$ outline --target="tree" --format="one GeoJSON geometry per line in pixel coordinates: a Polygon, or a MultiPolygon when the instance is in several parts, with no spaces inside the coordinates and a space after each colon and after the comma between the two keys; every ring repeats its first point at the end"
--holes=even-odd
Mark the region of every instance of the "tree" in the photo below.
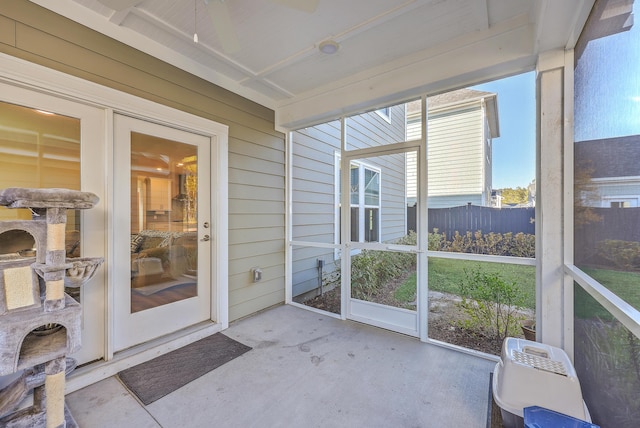
{"type": "Polygon", "coordinates": [[[505,188],[501,190],[502,200],[502,204],[526,204],[528,201],[528,188],[517,187],[515,188],[505,188]]]}
{"type": "Polygon", "coordinates": [[[599,222],[602,217],[596,213],[592,206],[597,206],[600,199],[598,191],[592,184],[591,178],[595,170],[590,160],[578,160],[575,165],[574,176],[574,223],[576,227],[584,226],[594,222],[599,222]]]}

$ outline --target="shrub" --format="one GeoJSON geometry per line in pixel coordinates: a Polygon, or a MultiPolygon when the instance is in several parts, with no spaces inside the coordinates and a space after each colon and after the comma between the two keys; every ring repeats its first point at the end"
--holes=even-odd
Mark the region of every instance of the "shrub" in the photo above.
{"type": "Polygon", "coordinates": [[[428,233],[428,251],[443,251],[443,245],[447,242],[445,233],[439,234],[438,228],[434,228],[432,233],[428,233]]]}
{"type": "Polygon", "coordinates": [[[626,270],[636,270],[640,265],[640,242],[633,241],[613,240],[606,240],[598,243],[597,250],[599,255],[610,262],[618,268],[626,270]]]}
{"type": "Polygon", "coordinates": [[[489,273],[477,268],[470,271],[465,270],[466,278],[460,285],[460,294],[463,298],[461,305],[470,318],[465,323],[464,327],[474,330],[478,330],[494,340],[500,345],[507,336],[517,334],[519,329],[519,322],[524,318],[518,315],[524,304],[524,297],[520,292],[515,282],[506,282],[498,272],[489,273]]]}
{"type": "Polygon", "coordinates": [[[351,259],[352,268],[351,280],[353,297],[360,299],[368,299],[375,295],[378,290],[380,284],[377,276],[375,267],[377,264],[375,253],[364,249],[362,252],[351,259]]]}
{"type": "Polygon", "coordinates": [[[585,400],[589,400],[593,405],[589,409],[594,420],[609,421],[611,426],[622,427],[636,426],[640,416],[640,401],[638,397],[640,390],[640,339],[618,322],[608,322],[596,318],[588,320],[580,320],[576,330],[576,350],[580,355],[576,360],[576,367],[585,396],[585,400]]]}
{"type": "MultiPolygon", "coordinates": [[[[364,250],[351,258],[351,275],[352,293],[353,297],[360,299],[368,300],[375,296],[384,285],[405,273],[407,271],[415,267],[416,259],[415,254],[411,253],[386,251],[364,250]]],[[[417,238],[415,232],[411,232],[393,243],[400,245],[415,245],[417,238]]]]}
{"type": "Polygon", "coordinates": [[[492,232],[488,234],[484,234],[480,231],[473,232],[467,231],[464,235],[457,231],[449,242],[445,233],[440,234],[438,229],[434,229],[433,233],[429,233],[428,240],[428,249],[431,251],[442,251],[466,253],[494,255],[523,257],[527,257],[531,258],[535,257],[535,235],[530,234],[518,233],[514,235],[510,232],[503,234],[492,232]]]}

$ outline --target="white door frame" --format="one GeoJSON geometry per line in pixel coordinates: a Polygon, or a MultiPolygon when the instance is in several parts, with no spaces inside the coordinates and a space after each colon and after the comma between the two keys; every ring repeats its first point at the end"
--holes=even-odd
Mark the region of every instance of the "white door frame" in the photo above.
{"type": "MultiPolygon", "coordinates": [[[[107,361],[114,359],[113,336],[113,267],[110,262],[113,258],[113,198],[115,190],[109,173],[114,170],[113,157],[113,116],[116,112],[166,124],[210,137],[212,141],[212,156],[216,156],[217,164],[212,166],[211,183],[211,201],[214,220],[211,226],[212,238],[212,253],[218,255],[211,261],[213,274],[212,283],[216,285],[212,290],[211,318],[218,331],[228,327],[228,126],[76,77],[2,53],[0,53],[0,81],[12,86],[25,87],[35,91],[99,108],[103,111],[104,127],[98,127],[89,137],[104,142],[104,161],[105,173],[95,177],[106,181],[106,190],[99,209],[104,211],[106,223],[95,225],[95,233],[103,234],[107,239],[105,246],[105,269],[107,277],[107,291],[100,309],[106,320],[104,333],[105,349],[103,358],[107,361]]],[[[68,390],[73,388],[77,389],[114,374],[132,363],[125,361],[118,361],[92,373],[85,377],[78,376],[79,381],[68,383],[68,390]]],[[[153,350],[153,355],[147,354],[149,358],[187,344],[181,338],[172,338],[153,350]]],[[[143,357],[132,357],[129,361],[141,362],[143,357]]],[[[149,349],[136,350],[140,356],[149,349]]],[[[188,336],[194,340],[201,338],[196,335],[188,336]]]]}
{"type": "MultiPolygon", "coordinates": [[[[351,162],[374,157],[416,151],[419,161],[417,166],[418,192],[418,213],[416,217],[418,234],[418,238],[415,248],[404,246],[381,243],[352,243],[350,234],[351,210],[342,209],[341,249],[343,256],[341,261],[342,297],[343,306],[347,309],[343,312],[346,318],[409,335],[419,337],[422,341],[426,340],[428,309],[426,238],[423,227],[425,210],[419,208],[427,204],[424,192],[426,185],[426,158],[424,140],[410,141],[356,150],[341,151],[341,206],[350,206],[350,194],[349,190],[351,162]],[[415,253],[417,257],[416,300],[417,306],[415,311],[383,305],[351,298],[351,249],[368,249],[378,251],[403,251],[415,253]]],[[[382,225],[380,220],[380,230],[382,225]]]]}
{"type": "MultiPolygon", "coordinates": [[[[105,229],[106,221],[106,184],[104,180],[106,163],[104,161],[106,153],[104,136],[93,136],[94,129],[104,129],[104,110],[84,104],[63,99],[26,88],[3,82],[0,76],[0,101],[80,119],[80,178],[81,190],[95,194],[101,199],[94,208],[80,211],[81,221],[80,246],[83,257],[104,257],[106,249],[106,234],[98,232],[105,229]]],[[[102,358],[105,351],[105,321],[104,317],[107,276],[105,266],[100,266],[91,281],[81,287],[81,298],[83,305],[81,317],[82,347],[72,355],[80,364],[102,358]]]]}
{"type": "Polygon", "coordinates": [[[211,165],[215,165],[216,159],[210,155],[211,143],[208,137],[120,114],[114,116],[114,134],[115,138],[114,159],[118,169],[113,171],[113,179],[118,192],[113,202],[114,211],[118,213],[114,218],[114,247],[123,250],[115,252],[113,263],[116,268],[114,286],[114,347],[116,352],[180,330],[211,318],[211,262],[215,257],[211,250],[211,241],[202,238],[210,233],[210,229],[203,227],[204,223],[212,223],[210,209],[210,175],[211,165]],[[197,228],[198,258],[197,291],[196,296],[136,312],[131,311],[132,286],[130,272],[132,260],[131,255],[123,249],[130,248],[131,240],[131,152],[131,135],[135,132],[196,147],[197,152],[198,199],[197,212],[197,228]]]}

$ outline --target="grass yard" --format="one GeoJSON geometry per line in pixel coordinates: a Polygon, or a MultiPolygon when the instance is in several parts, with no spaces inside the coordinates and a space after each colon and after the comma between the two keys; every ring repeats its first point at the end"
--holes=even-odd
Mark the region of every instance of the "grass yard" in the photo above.
{"type": "MultiPolygon", "coordinates": [[[[525,298],[525,307],[535,309],[535,267],[531,266],[437,258],[429,258],[429,268],[428,277],[430,290],[460,295],[459,284],[466,279],[466,272],[478,267],[487,272],[499,272],[503,279],[509,282],[514,281],[520,288],[525,298]]],[[[583,268],[583,270],[633,307],[640,310],[640,273],[590,268],[583,268]]],[[[580,286],[576,286],[575,311],[576,316],[580,318],[588,318],[597,317],[607,320],[612,318],[611,314],[586,293],[580,286]]],[[[416,282],[416,277],[415,273],[408,277],[396,291],[394,297],[401,302],[409,302],[415,300],[416,282]]]]}
{"type": "MultiPolygon", "coordinates": [[[[438,258],[430,257],[428,263],[429,267],[428,272],[429,290],[460,295],[459,286],[466,278],[466,271],[470,271],[478,267],[487,272],[498,272],[503,279],[508,282],[515,282],[523,293],[525,301],[525,307],[535,309],[535,266],[530,266],[461,260],[438,258]]],[[[414,272],[396,291],[395,298],[400,301],[410,301],[415,298],[416,284],[416,276],[414,272]]]]}
{"type": "MultiPolygon", "coordinates": [[[[586,268],[585,266],[582,270],[629,304],[636,309],[640,311],[640,273],[634,272],[628,272],[604,269],[586,268]]],[[[597,317],[606,320],[612,319],[611,314],[594,299],[590,296],[577,284],[575,295],[575,316],[582,319],[597,317]]]]}

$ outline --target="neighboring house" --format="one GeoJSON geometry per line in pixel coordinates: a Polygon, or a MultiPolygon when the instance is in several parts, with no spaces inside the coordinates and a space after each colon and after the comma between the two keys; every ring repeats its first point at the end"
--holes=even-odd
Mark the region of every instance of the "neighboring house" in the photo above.
{"type": "Polygon", "coordinates": [[[528,192],[528,206],[535,207],[536,197],[536,181],[535,179],[527,186],[528,192]]]}
{"type": "Polygon", "coordinates": [[[502,201],[503,199],[502,194],[502,190],[500,189],[496,189],[492,190],[491,195],[492,200],[491,202],[491,206],[495,208],[501,208],[502,206],[502,201]]]}
{"type": "Polygon", "coordinates": [[[576,142],[575,147],[575,165],[584,165],[583,170],[592,172],[576,182],[577,187],[577,197],[582,199],[583,206],[610,208],[640,207],[640,165],[636,161],[640,156],[640,139],[637,135],[606,139],[576,142]]]}
{"type": "MultiPolygon", "coordinates": [[[[335,121],[300,130],[293,133],[293,158],[292,195],[294,222],[292,233],[293,240],[334,244],[340,244],[340,141],[339,122],[335,121]]],[[[389,242],[402,237],[406,233],[405,170],[405,154],[394,154],[383,158],[363,159],[351,163],[351,192],[350,196],[351,224],[351,240],[357,242],[389,242]]],[[[351,117],[346,120],[348,147],[356,149],[405,141],[405,111],[404,104],[351,117]]],[[[304,248],[293,248],[293,297],[318,289],[322,272],[329,272],[335,269],[335,263],[340,254],[332,249],[304,248]]]]}
{"type": "MultiPolygon", "coordinates": [[[[465,205],[492,206],[492,140],[500,136],[496,94],[469,89],[462,89],[428,98],[427,148],[428,152],[428,200],[429,208],[441,208],[465,205]]],[[[421,130],[420,117],[420,101],[407,104],[407,140],[419,139],[421,130]]],[[[416,199],[415,177],[408,177],[408,204],[412,206],[416,199]]],[[[407,160],[414,163],[415,159],[407,160]]]]}

